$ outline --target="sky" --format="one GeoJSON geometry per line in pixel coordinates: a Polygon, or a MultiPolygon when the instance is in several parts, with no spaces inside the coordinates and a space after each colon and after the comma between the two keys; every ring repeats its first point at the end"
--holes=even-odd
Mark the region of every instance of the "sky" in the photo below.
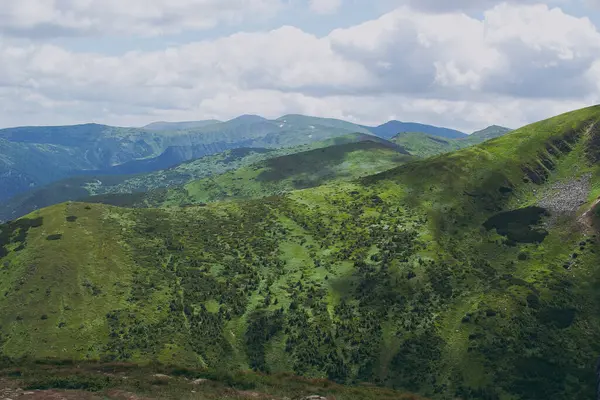
{"type": "Polygon", "coordinates": [[[26,0],[0,0],[0,127],[28,125],[59,125],[91,122],[122,126],[142,126],[154,121],[226,120],[242,114],[257,114],[271,119],[291,113],[343,119],[363,124],[376,125],[392,119],[438,125],[470,132],[495,124],[514,128],[577,108],[600,103],[600,0],[451,0],[26,0]]]}

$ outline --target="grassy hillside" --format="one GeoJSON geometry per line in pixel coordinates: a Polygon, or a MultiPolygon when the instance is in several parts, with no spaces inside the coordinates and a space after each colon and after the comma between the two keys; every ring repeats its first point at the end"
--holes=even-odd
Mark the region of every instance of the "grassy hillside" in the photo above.
{"type": "Polygon", "coordinates": [[[406,148],[407,151],[416,156],[423,158],[450,152],[467,146],[465,142],[463,147],[462,141],[433,136],[420,132],[405,132],[407,133],[402,133],[392,138],[391,141],[406,148]]]}
{"type": "MultiPolygon", "coordinates": [[[[114,193],[127,193],[147,191],[158,188],[182,185],[206,177],[221,174],[227,171],[251,165],[264,160],[287,155],[306,152],[338,145],[363,142],[378,143],[383,147],[393,148],[397,152],[403,152],[402,147],[397,147],[392,143],[371,135],[352,133],[346,135],[302,145],[275,149],[255,148],[244,148],[231,150],[211,156],[203,157],[193,161],[187,162],[171,168],[150,173],[137,175],[133,177],[128,177],[121,183],[117,185],[99,186],[88,183],[87,187],[90,195],[114,193]]],[[[324,150],[322,157],[328,156],[329,152],[324,150]]],[[[366,164],[365,169],[370,168],[366,164]]]]}
{"type": "Polygon", "coordinates": [[[496,125],[492,125],[484,129],[474,132],[466,138],[462,138],[462,140],[467,140],[477,138],[477,140],[483,139],[487,140],[498,137],[502,136],[511,131],[512,129],[496,125]]]}
{"type": "MultiPolygon", "coordinates": [[[[251,148],[243,148],[230,150],[210,156],[205,156],[189,162],[185,162],[173,167],[148,173],[131,175],[127,174],[123,175],[85,175],[60,180],[34,189],[14,197],[0,205],[0,221],[6,221],[20,217],[40,208],[67,201],[81,200],[93,196],[108,194],[126,194],[151,191],[161,188],[183,185],[195,180],[214,175],[221,174],[227,171],[252,164],[266,159],[340,144],[367,141],[374,141],[389,147],[395,145],[371,135],[353,133],[338,137],[308,144],[277,149],[251,148]]],[[[363,169],[368,169],[370,165],[365,165],[363,169]]],[[[372,172],[380,172],[380,168],[372,172]]]]}
{"type": "Polygon", "coordinates": [[[2,227],[0,320],[2,353],[5,357],[35,359],[51,357],[91,360],[163,363],[234,370],[248,368],[271,373],[290,372],[312,378],[328,378],[343,383],[370,382],[416,392],[435,399],[591,399],[595,392],[595,364],[600,351],[600,262],[596,228],[600,213],[592,205],[600,193],[600,107],[591,107],[534,124],[476,146],[402,166],[353,182],[342,182],[257,200],[217,203],[202,207],[151,209],[125,209],[99,204],[71,203],[49,207],[2,227]]]}
{"type": "Polygon", "coordinates": [[[345,143],[350,137],[337,138],[334,142],[340,143],[329,146],[272,158],[224,173],[189,182],[182,186],[172,187],[166,190],[154,190],[144,194],[95,196],[85,201],[125,206],[148,207],[192,205],[208,203],[228,199],[254,199],[317,186],[336,181],[348,181],[389,169],[414,160],[403,148],[379,138],[365,136],[366,140],[345,143]]]}
{"type": "Polygon", "coordinates": [[[510,129],[497,126],[491,126],[483,130],[478,131],[466,137],[455,139],[431,135],[421,132],[403,132],[393,137],[391,141],[402,146],[413,155],[424,158],[453,151],[475,145],[483,142],[487,140],[502,136],[510,132],[510,129]]]}
{"type": "MultiPolygon", "coordinates": [[[[175,123],[158,122],[142,128],[114,127],[96,124],[87,124],[68,126],[40,126],[0,129],[0,187],[8,188],[0,193],[0,201],[4,201],[16,195],[58,180],[83,174],[94,175],[116,175],[144,173],[165,169],[189,160],[238,148],[281,148],[308,144],[354,133],[371,134],[371,130],[384,138],[390,137],[396,121],[383,127],[369,128],[342,120],[295,115],[288,115],[272,120],[253,115],[245,115],[223,122],[210,120],[175,123]]],[[[418,127],[424,131],[442,135],[451,134],[451,130],[424,125],[402,123],[404,127],[418,127]]]]}
{"type": "Polygon", "coordinates": [[[365,141],[361,142],[337,145],[269,159],[263,162],[232,171],[228,173],[195,181],[185,185],[185,197],[181,200],[179,191],[167,195],[166,204],[194,204],[211,202],[224,199],[239,198],[249,199],[258,198],[289,191],[313,187],[335,180],[348,180],[383,171],[413,160],[410,156],[379,142],[365,141]]]}

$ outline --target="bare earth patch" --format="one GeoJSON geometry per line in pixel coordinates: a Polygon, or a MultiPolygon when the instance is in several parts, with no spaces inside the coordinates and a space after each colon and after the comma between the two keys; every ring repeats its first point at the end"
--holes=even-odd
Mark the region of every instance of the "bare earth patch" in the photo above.
{"type": "Polygon", "coordinates": [[[594,228],[594,223],[593,212],[594,214],[596,208],[600,202],[600,198],[595,201],[594,202],[590,207],[578,220],[579,223],[584,226],[587,231],[592,232],[594,228]]]}

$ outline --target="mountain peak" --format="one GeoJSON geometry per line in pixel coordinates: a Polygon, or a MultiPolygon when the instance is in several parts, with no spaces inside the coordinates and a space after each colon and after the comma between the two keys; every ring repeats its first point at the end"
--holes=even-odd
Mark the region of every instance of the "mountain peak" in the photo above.
{"type": "Polygon", "coordinates": [[[472,133],[470,136],[483,136],[489,138],[491,138],[501,136],[511,131],[512,131],[512,129],[497,125],[491,125],[483,129],[472,133]]]}
{"type": "Polygon", "coordinates": [[[393,137],[400,133],[407,132],[422,132],[428,134],[451,139],[467,137],[465,133],[452,129],[417,123],[407,122],[403,122],[396,120],[392,120],[376,127],[368,127],[369,130],[378,136],[388,139],[393,137]]]}
{"type": "Polygon", "coordinates": [[[232,123],[230,122],[245,123],[251,123],[267,121],[267,119],[261,116],[252,114],[244,114],[227,121],[225,122],[232,123]]]}

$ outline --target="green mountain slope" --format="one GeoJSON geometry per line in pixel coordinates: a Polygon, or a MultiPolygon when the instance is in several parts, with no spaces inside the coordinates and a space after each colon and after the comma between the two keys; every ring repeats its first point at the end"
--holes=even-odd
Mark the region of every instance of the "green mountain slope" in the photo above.
{"type": "Polygon", "coordinates": [[[390,140],[404,147],[412,154],[419,157],[428,157],[453,151],[478,144],[490,139],[503,136],[512,130],[498,126],[491,126],[480,131],[475,132],[467,137],[463,137],[456,139],[430,135],[420,132],[404,132],[397,135],[390,140]]]}
{"type": "MultiPolygon", "coordinates": [[[[0,222],[15,219],[40,208],[67,201],[81,200],[93,196],[108,194],[126,194],[151,191],[156,189],[182,185],[209,176],[223,173],[227,171],[252,164],[265,159],[341,144],[365,141],[375,141],[389,147],[395,145],[371,135],[353,133],[347,135],[308,144],[277,149],[245,148],[230,150],[210,156],[206,156],[170,168],[144,174],[126,175],[85,175],[64,179],[48,184],[13,197],[0,205],[0,222]]],[[[382,169],[375,169],[371,172],[378,172],[382,169]]],[[[362,168],[368,169],[370,165],[366,165],[362,168]]],[[[130,196],[137,199],[140,195],[130,196]]]]}
{"type": "Polygon", "coordinates": [[[149,193],[149,199],[143,199],[151,205],[188,205],[212,202],[227,199],[247,199],[260,198],[281,193],[318,186],[329,182],[350,180],[389,169],[415,159],[390,143],[383,143],[382,139],[378,141],[365,141],[341,144],[273,158],[228,172],[188,183],[182,188],[174,188],[165,192],[149,193]]]}
{"type": "MultiPolygon", "coordinates": [[[[150,172],[165,169],[189,160],[238,148],[272,148],[291,147],[325,140],[352,133],[370,134],[373,129],[341,120],[294,115],[287,115],[272,121],[255,115],[244,115],[224,122],[210,120],[175,123],[155,123],[142,128],[114,127],[96,124],[87,124],[68,126],[40,126],[0,129],[0,187],[7,188],[0,193],[0,201],[4,201],[16,195],[58,180],[84,174],[93,175],[124,175],[150,172]]],[[[435,132],[447,132],[442,128],[435,128],[435,132]]],[[[427,130],[429,126],[412,124],[427,130]]]]}
{"type": "Polygon", "coordinates": [[[241,199],[256,199],[300,189],[313,187],[337,181],[348,181],[389,169],[414,160],[402,147],[388,141],[370,135],[353,134],[317,143],[318,148],[275,157],[273,152],[265,160],[224,173],[192,181],[184,185],[149,191],[145,193],[112,193],[83,198],[82,201],[129,207],[189,206],[224,200],[241,199]]]}
{"type": "Polygon", "coordinates": [[[0,188],[0,201],[7,199],[20,192],[30,189],[41,182],[61,179],[74,169],[85,168],[88,164],[79,159],[75,150],[62,146],[26,143],[16,143],[0,138],[0,188]],[[47,168],[52,164],[55,168],[47,168]]]}
{"type": "Polygon", "coordinates": [[[474,132],[467,138],[463,138],[463,140],[468,140],[474,138],[483,138],[486,140],[502,136],[507,133],[511,131],[512,129],[496,125],[492,125],[488,127],[478,131],[474,132]]]}
{"type": "Polygon", "coordinates": [[[291,123],[275,120],[271,121],[257,116],[242,116],[226,122],[173,125],[174,130],[126,128],[113,127],[95,124],[49,127],[25,127],[0,129],[0,146],[2,151],[0,161],[0,187],[7,188],[0,193],[0,201],[4,201],[15,195],[57,180],[86,173],[95,175],[144,173],[167,168],[188,160],[237,148],[252,147],[270,148],[289,147],[325,140],[355,132],[367,131],[357,125],[341,122],[336,125],[324,119],[322,124],[315,118],[297,118],[291,123]]]}
{"type": "Polygon", "coordinates": [[[202,207],[151,209],[125,209],[99,204],[71,203],[46,208],[1,228],[0,327],[2,353],[5,357],[95,359],[217,367],[233,370],[249,368],[272,373],[286,371],[310,377],[326,377],[343,383],[368,382],[411,390],[436,399],[591,399],[595,392],[595,364],[600,351],[600,258],[600,248],[595,231],[600,213],[593,205],[600,192],[600,110],[599,106],[557,116],[470,148],[401,166],[356,182],[342,182],[256,200],[217,203],[202,207]]]}
{"type": "MultiPolygon", "coordinates": [[[[214,174],[220,173],[273,156],[270,152],[283,153],[283,149],[279,150],[241,148],[227,151],[215,155],[207,156],[167,169],[143,174],[129,175],[84,175],[60,180],[15,196],[0,205],[0,221],[12,220],[27,214],[37,209],[71,200],[80,200],[95,195],[110,193],[130,193],[150,191],[158,188],[184,184],[190,181],[214,174]]],[[[291,149],[284,149],[288,151],[294,151],[291,149]]]]}
{"type": "Polygon", "coordinates": [[[433,136],[420,132],[405,132],[407,133],[402,133],[392,138],[391,141],[406,148],[413,155],[424,158],[453,151],[467,146],[467,144],[462,142],[462,141],[433,136]]]}
{"type": "Polygon", "coordinates": [[[372,134],[370,129],[350,122],[338,119],[315,117],[296,114],[287,114],[276,120],[284,124],[306,126],[311,127],[323,126],[332,128],[343,129],[354,132],[368,134],[372,134]]]}
{"type": "Polygon", "coordinates": [[[417,123],[403,122],[392,120],[376,127],[368,127],[369,131],[378,136],[386,139],[390,139],[397,135],[408,132],[423,132],[427,134],[450,139],[458,139],[468,137],[465,133],[456,130],[417,123]]]}

